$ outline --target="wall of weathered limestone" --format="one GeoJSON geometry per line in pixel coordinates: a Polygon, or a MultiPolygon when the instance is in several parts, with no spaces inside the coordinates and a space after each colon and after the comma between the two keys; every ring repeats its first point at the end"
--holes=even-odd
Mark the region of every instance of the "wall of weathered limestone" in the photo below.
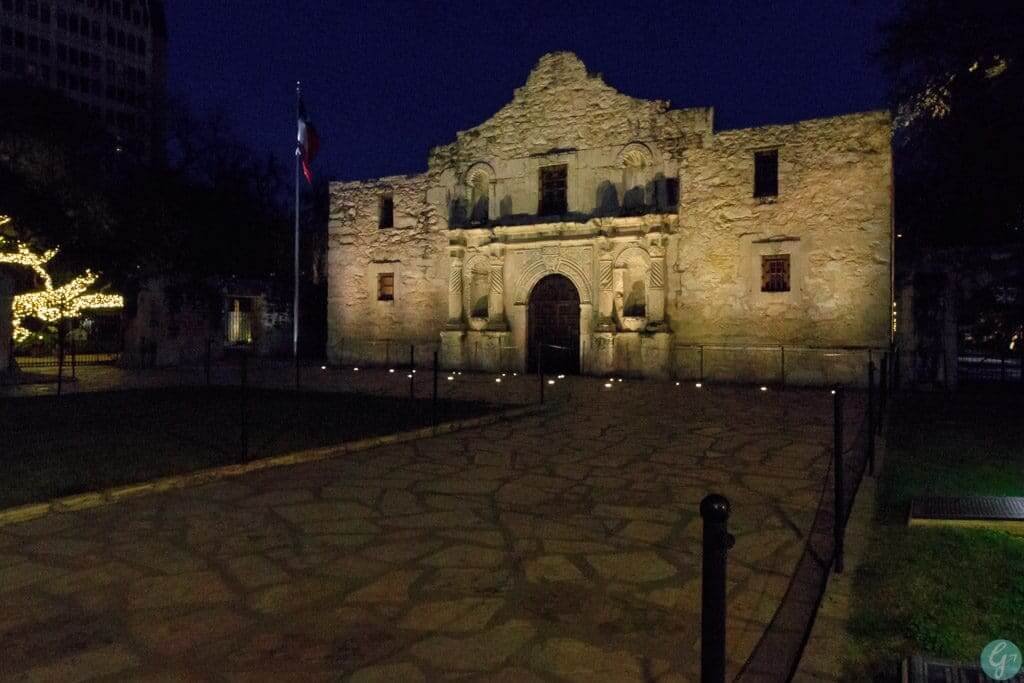
{"type": "Polygon", "coordinates": [[[669,302],[677,342],[800,344],[816,346],[888,345],[891,251],[891,182],[890,121],[885,111],[861,114],[716,133],[710,146],[685,150],[682,160],[683,189],[680,210],[680,225],[670,277],[669,302]],[[753,198],[754,150],[779,149],[779,195],[774,201],[753,198]],[[792,283],[789,293],[760,293],[760,255],[791,253],[792,283]]]}
{"type": "Polygon", "coordinates": [[[389,177],[367,182],[331,183],[331,208],[328,235],[328,358],[335,362],[384,362],[393,358],[398,346],[406,358],[408,343],[436,342],[447,312],[448,265],[447,260],[447,221],[444,211],[426,201],[430,183],[427,175],[389,177]],[[394,227],[379,229],[380,196],[385,193],[393,194],[394,227]],[[377,295],[378,274],[394,273],[394,301],[379,301],[377,295]]]}
{"type": "Polygon", "coordinates": [[[750,380],[819,383],[859,378],[869,346],[888,346],[891,257],[891,164],[888,114],[879,112],[714,133],[710,108],[671,110],[667,102],[638,100],[618,93],[569,53],[546,55],[510,102],[487,121],[430,152],[425,174],[332,184],[328,263],[329,356],[333,361],[360,362],[406,359],[409,343],[421,344],[424,362],[435,345],[449,366],[494,370],[526,367],[528,291],[545,273],[561,273],[580,291],[581,366],[585,372],[750,380]],[[554,164],[567,164],[567,215],[556,217],[538,216],[539,168],[554,164]],[[778,149],[779,195],[770,202],[753,198],[754,151],[778,149]],[[791,292],[761,293],[761,255],[789,253],[792,271],[791,292]],[[378,227],[380,195],[393,193],[395,227],[378,227]],[[377,301],[377,274],[395,274],[395,301],[377,301]],[[646,306],[643,316],[628,316],[633,280],[641,280],[646,306]],[[641,197],[642,216],[628,216],[627,197],[641,197]],[[669,179],[680,182],[678,207],[667,200],[669,179]]]}

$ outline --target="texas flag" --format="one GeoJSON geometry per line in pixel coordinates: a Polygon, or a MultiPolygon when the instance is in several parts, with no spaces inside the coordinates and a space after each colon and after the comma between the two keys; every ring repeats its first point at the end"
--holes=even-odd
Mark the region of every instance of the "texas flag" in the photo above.
{"type": "Polygon", "coordinates": [[[310,164],[315,158],[319,149],[319,136],[314,126],[307,116],[303,101],[300,94],[298,105],[297,151],[301,164],[303,173],[307,181],[312,184],[313,176],[310,164]]]}

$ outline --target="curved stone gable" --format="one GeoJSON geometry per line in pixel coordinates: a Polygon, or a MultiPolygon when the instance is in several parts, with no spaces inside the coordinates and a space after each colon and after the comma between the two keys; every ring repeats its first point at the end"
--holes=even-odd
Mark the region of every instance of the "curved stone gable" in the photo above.
{"type": "Polygon", "coordinates": [[[544,55],[530,74],[525,85],[515,91],[513,99],[489,119],[476,127],[459,133],[455,142],[431,150],[430,167],[437,170],[488,158],[514,159],[560,150],[588,149],[626,144],[640,140],[664,140],[698,136],[711,132],[710,109],[669,110],[669,101],[637,99],[621,93],[605,83],[599,75],[588,73],[582,61],[574,53],[560,52],[544,55]]]}

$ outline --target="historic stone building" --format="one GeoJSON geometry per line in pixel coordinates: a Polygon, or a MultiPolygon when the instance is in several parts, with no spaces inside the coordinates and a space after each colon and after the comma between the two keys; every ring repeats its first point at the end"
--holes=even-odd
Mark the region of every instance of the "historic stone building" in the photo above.
{"type": "Polygon", "coordinates": [[[892,297],[892,174],[889,114],[881,111],[737,130],[715,131],[712,108],[671,109],[668,102],[638,100],[615,91],[570,52],[545,55],[510,102],[489,120],[431,151],[425,174],[332,184],[328,261],[328,356],[335,362],[384,362],[408,356],[408,344],[418,344],[422,356],[436,343],[445,367],[517,371],[534,370],[539,359],[551,371],[816,383],[860,377],[869,350],[889,347],[892,297]]]}

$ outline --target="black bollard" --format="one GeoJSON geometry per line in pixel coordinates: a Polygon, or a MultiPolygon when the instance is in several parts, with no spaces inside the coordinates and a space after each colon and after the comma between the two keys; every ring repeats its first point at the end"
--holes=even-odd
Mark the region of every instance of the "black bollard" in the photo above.
{"type": "Polygon", "coordinates": [[[538,344],[537,353],[537,369],[539,381],[539,393],[540,403],[544,405],[545,398],[545,394],[543,366],[543,344],[538,344]]]}
{"type": "Polygon", "coordinates": [[[241,389],[240,393],[241,437],[240,441],[242,458],[247,460],[248,454],[248,426],[247,403],[248,369],[248,353],[242,352],[240,358],[241,363],[240,370],[240,381],[241,389]]]}
{"type": "Polygon", "coordinates": [[[834,486],[834,513],[833,528],[835,561],[834,566],[836,574],[841,574],[843,570],[843,546],[845,526],[845,507],[843,441],[844,393],[843,388],[836,388],[834,398],[834,460],[833,464],[834,486]]]}
{"type": "Polygon", "coordinates": [[[730,509],[729,500],[718,494],[710,494],[703,499],[700,505],[700,511],[703,521],[702,603],[701,608],[701,683],[724,683],[726,662],[726,585],[727,553],[734,543],[734,538],[728,533],[727,526],[730,509]]]}
{"type": "Polygon", "coordinates": [[[433,351],[433,366],[432,389],[432,423],[435,427],[437,424],[437,413],[438,391],[438,376],[439,372],[438,351],[433,351]]]}
{"type": "Polygon", "coordinates": [[[879,408],[876,429],[878,434],[882,434],[882,426],[887,408],[887,404],[889,388],[888,377],[888,367],[890,359],[890,355],[885,353],[880,367],[879,386],[879,408]]]}
{"type": "Polygon", "coordinates": [[[866,453],[868,472],[869,476],[874,476],[874,461],[875,455],[874,440],[876,429],[875,390],[874,385],[875,366],[873,361],[868,361],[868,373],[867,414],[868,424],[866,443],[866,453]]]}

